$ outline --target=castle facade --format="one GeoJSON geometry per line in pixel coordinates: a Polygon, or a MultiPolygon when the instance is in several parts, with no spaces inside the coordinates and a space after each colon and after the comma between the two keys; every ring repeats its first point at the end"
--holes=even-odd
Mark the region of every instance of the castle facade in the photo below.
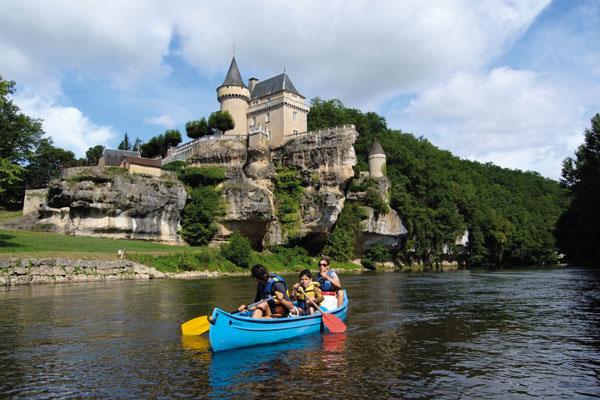
{"type": "Polygon", "coordinates": [[[287,138],[307,131],[307,115],[310,109],[305,103],[305,97],[298,92],[285,72],[261,82],[256,78],[249,78],[248,85],[244,84],[234,56],[231,62],[228,72],[224,81],[217,89],[217,98],[221,106],[221,111],[228,111],[231,115],[235,125],[234,129],[224,132],[225,136],[231,135],[240,136],[266,136],[266,141],[273,146],[279,146],[287,138]]]}

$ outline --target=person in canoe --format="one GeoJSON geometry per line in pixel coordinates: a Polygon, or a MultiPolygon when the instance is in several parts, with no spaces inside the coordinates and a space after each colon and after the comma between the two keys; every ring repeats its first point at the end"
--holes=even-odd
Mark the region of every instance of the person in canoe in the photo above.
{"type": "MultiPolygon", "coordinates": [[[[279,276],[275,275],[269,273],[266,267],[258,263],[252,267],[251,274],[252,278],[258,283],[256,296],[254,302],[273,296],[272,300],[257,305],[248,311],[253,311],[252,318],[278,318],[287,317],[292,309],[294,311],[294,306],[289,297],[289,293],[284,279],[279,276]]],[[[246,307],[244,304],[239,307],[239,311],[244,311],[246,307]]]]}
{"type": "Polygon", "coordinates": [[[317,281],[320,285],[321,290],[324,292],[335,292],[337,300],[337,306],[339,307],[343,304],[344,296],[340,281],[338,275],[331,268],[329,259],[323,256],[319,261],[318,265],[320,272],[317,281]]]}
{"type": "Polygon", "coordinates": [[[319,304],[325,299],[320,289],[320,283],[312,281],[312,276],[309,270],[305,269],[300,272],[299,277],[300,282],[293,285],[292,296],[291,295],[292,300],[296,300],[302,314],[314,314],[316,307],[305,297],[307,297],[319,304]],[[304,295],[299,289],[301,285],[305,293],[304,295]]]}

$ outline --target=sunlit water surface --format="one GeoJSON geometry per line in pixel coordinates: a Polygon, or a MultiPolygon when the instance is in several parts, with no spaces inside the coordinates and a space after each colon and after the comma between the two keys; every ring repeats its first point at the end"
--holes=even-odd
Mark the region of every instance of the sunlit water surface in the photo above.
{"type": "Polygon", "coordinates": [[[49,285],[0,289],[0,397],[37,399],[54,398],[120,399],[207,398],[294,398],[298,399],[479,398],[497,399],[524,398],[600,398],[600,273],[589,269],[538,269],[495,272],[464,271],[440,273],[366,273],[340,276],[350,296],[346,334],[309,335],[290,342],[211,354],[206,337],[182,338],[179,324],[200,315],[209,314],[215,305],[230,311],[254,298],[254,282],[247,277],[197,280],[165,280],[49,285]]]}

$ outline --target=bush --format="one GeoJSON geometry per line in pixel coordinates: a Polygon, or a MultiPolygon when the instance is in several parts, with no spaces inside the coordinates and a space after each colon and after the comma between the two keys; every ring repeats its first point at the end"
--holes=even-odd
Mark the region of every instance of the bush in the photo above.
{"type": "Polygon", "coordinates": [[[248,268],[250,259],[250,255],[252,251],[250,244],[247,238],[239,232],[235,232],[232,236],[230,241],[221,245],[221,254],[228,260],[237,266],[245,268],[248,268]]]}
{"type": "Polygon", "coordinates": [[[225,167],[191,167],[183,169],[183,171],[180,175],[180,180],[186,184],[193,188],[200,186],[215,185],[226,179],[226,171],[225,167]]]}
{"type": "Polygon", "coordinates": [[[222,215],[224,212],[221,202],[221,196],[212,186],[201,186],[192,190],[190,200],[184,209],[181,221],[182,228],[181,233],[185,241],[193,246],[200,246],[207,245],[212,239],[216,233],[217,229],[212,224],[216,216],[222,215]]]}

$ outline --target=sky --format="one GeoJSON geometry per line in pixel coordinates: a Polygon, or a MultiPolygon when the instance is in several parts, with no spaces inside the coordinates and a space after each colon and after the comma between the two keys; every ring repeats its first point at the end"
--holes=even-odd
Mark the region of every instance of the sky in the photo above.
{"type": "Polygon", "coordinates": [[[234,54],[244,81],[252,77],[264,80],[286,71],[298,91],[307,98],[339,99],[348,107],[384,115],[389,127],[421,137],[461,158],[491,163],[508,168],[534,171],[553,179],[560,179],[562,159],[573,155],[593,117],[600,109],[600,0],[387,0],[369,1],[341,0],[291,2],[270,0],[222,1],[183,0],[0,0],[0,76],[16,82],[17,91],[11,98],[24,114],[43,119],[43,128],[55,145],[84,158],[86,150],[98,144],[115,149],[126,132],[132,143],[137,137],[144,142],[170,129],[179,129],[187,142],[184,125],[220,109],[215,90],[223,81],[234,54]]]}

